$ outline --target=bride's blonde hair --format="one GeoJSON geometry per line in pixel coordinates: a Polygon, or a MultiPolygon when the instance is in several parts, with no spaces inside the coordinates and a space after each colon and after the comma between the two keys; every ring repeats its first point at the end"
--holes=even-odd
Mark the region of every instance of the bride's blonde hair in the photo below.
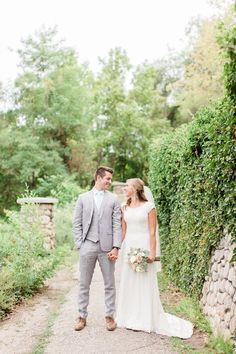
{"type": "MultiPolygon", "coordinates": [[[[131,182],[131,183],[135,190],[137,194],[138,200],[141,201],[148,201],[144,193],[144,183],[141,179],[137,178],[130,178],[132,179],[128,179],[127,182],[131,182]]],[[[126,204],[126,206],[129,206],[131,203],[131,198],[128,198],[126,204]]]]}

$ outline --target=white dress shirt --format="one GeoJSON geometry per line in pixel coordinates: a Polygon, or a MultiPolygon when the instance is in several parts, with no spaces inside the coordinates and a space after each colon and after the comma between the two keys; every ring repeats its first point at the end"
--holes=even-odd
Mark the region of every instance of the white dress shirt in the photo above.
{"type": "Polygon", "coordinates": [[[98,191],[100,190],[97,190],[94,186],[93,190],[95,203],[97,207],[98,211],[100,209],[104,196],[105,192],[104,190],[98,191]]]}

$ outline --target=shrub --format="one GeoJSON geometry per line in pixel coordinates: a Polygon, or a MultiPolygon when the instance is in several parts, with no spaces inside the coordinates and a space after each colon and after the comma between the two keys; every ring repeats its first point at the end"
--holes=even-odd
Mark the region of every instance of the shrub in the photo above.
{"type": "Polygon", "coordinates": [[[208,272],[208,263],[212,252],[216,247],[225,228],[235,236],[235,223],[233,206],[234,190],[234,130],[235,118],[232,112],[230,100],[225,99],[202,110],[196,115],[195,119],[190,125],[182,127],[153,144],[150,155],[150,172],[149,179],[156,201],[160,232],[163,262],[166,271],[174,282],[184,291],[196,295],[200,294],[205,276],[208,272]]]}
{"type": "Polygon", "coordinates": [[[67,204],[62,207],[56,209],[54,219],[55,223],[56,241],[57,245],[61,245],[65,244],[65,243],[69,245],[72,250],[74,246],[74,241],[72,233],[72,221],[75,204],[76,203],[72,202],[67,204]]]}
{"type": "Polygon", "coordinates": [[[78,184],[78,183],[73,175],[69,176],[70,175],[59,175],[57,176],[53,175],[45,179],[39,179],[39,183],[37,189],[34,190],[34,192],[37,196],[44,197],[49,197],[49,196],[53,197],[58,198],[60,207],[66,204],[72,202],[70,201],[76,200],[77,196],[84,191],[78,184]]]}
{"type": "MultiPolygon", "coordinates": [[[[0,250],[0,318],[4,316],[6,313],[11,311],[13,305],[20,301],[24,297],[30,296],[43,284],[45,279],[50,276],[55,268],[63,259],[69,249],[68,245],[61,246],[50,252],[46,251],[43,246],[43,235],[39,223],[35,222],[29,227],[24,227],[21,225],[19,213],[7,211],[8,220],[4,222],[0,222],[1,245],[0,250]]],[[[32,218],[35,211],[32,207],[28,209],[27,217],[32,218]]]]}

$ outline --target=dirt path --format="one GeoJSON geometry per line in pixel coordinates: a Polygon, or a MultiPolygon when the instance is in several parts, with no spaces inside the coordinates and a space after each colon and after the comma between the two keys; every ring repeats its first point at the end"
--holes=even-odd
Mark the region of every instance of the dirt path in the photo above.
{"type": "Polygon", "coordinates": [[[53,278],[46,282],[42,292],[36,295],[31,299],[17,307],[9,319],[0,322],[0,354],[19,354],[32,353],[35,345],[40,339],[48,325],[49,318],[55,315],[65,294],[77,283],[77,279],[73,279],[74,267],[64,267],[63,269],[59,270],[53,278]]]}
{"type": "MultiPolygon", "coordinates": [[[[120,329],[113,332],[108,332],[105,327],[104,316],[104,300],[103,283],[100,271],[97,267],[95,272],[91,288],[90,304],[89,309],[88,325],[82,332],[77,332],[73,330],[74,322],[77,315],[77,299],[78,285],[77,276],[78,274],[77,265],[72,268],[66,268],[58,272],[56,276],[49,281],[48,288],[34,298],[31,302],[24,306],[20,306],[11,318],[1,323],[0,328],[0,354],[18,354],[41,353],[50,354],[105,353],[147,353],[170,354],[177,353],[171,349],[169,340],[167,337],[151,334],[120,329]]],[[[119,283],[119,268],[117,271],[117,283],[119,283]]]]}

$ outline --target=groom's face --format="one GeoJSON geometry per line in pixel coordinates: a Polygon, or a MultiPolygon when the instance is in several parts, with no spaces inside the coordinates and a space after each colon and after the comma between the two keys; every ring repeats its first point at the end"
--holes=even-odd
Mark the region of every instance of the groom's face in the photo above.
{"type": "Polygon", "coordinates": [[[100,189],[105,190],[109,188],[111,184],[112,180],[112,174],[109,172],[105,171],[105,176],[102,177],[100,176],[97,177],[97,181],[96,182],[97,184],[100,189]]]}

